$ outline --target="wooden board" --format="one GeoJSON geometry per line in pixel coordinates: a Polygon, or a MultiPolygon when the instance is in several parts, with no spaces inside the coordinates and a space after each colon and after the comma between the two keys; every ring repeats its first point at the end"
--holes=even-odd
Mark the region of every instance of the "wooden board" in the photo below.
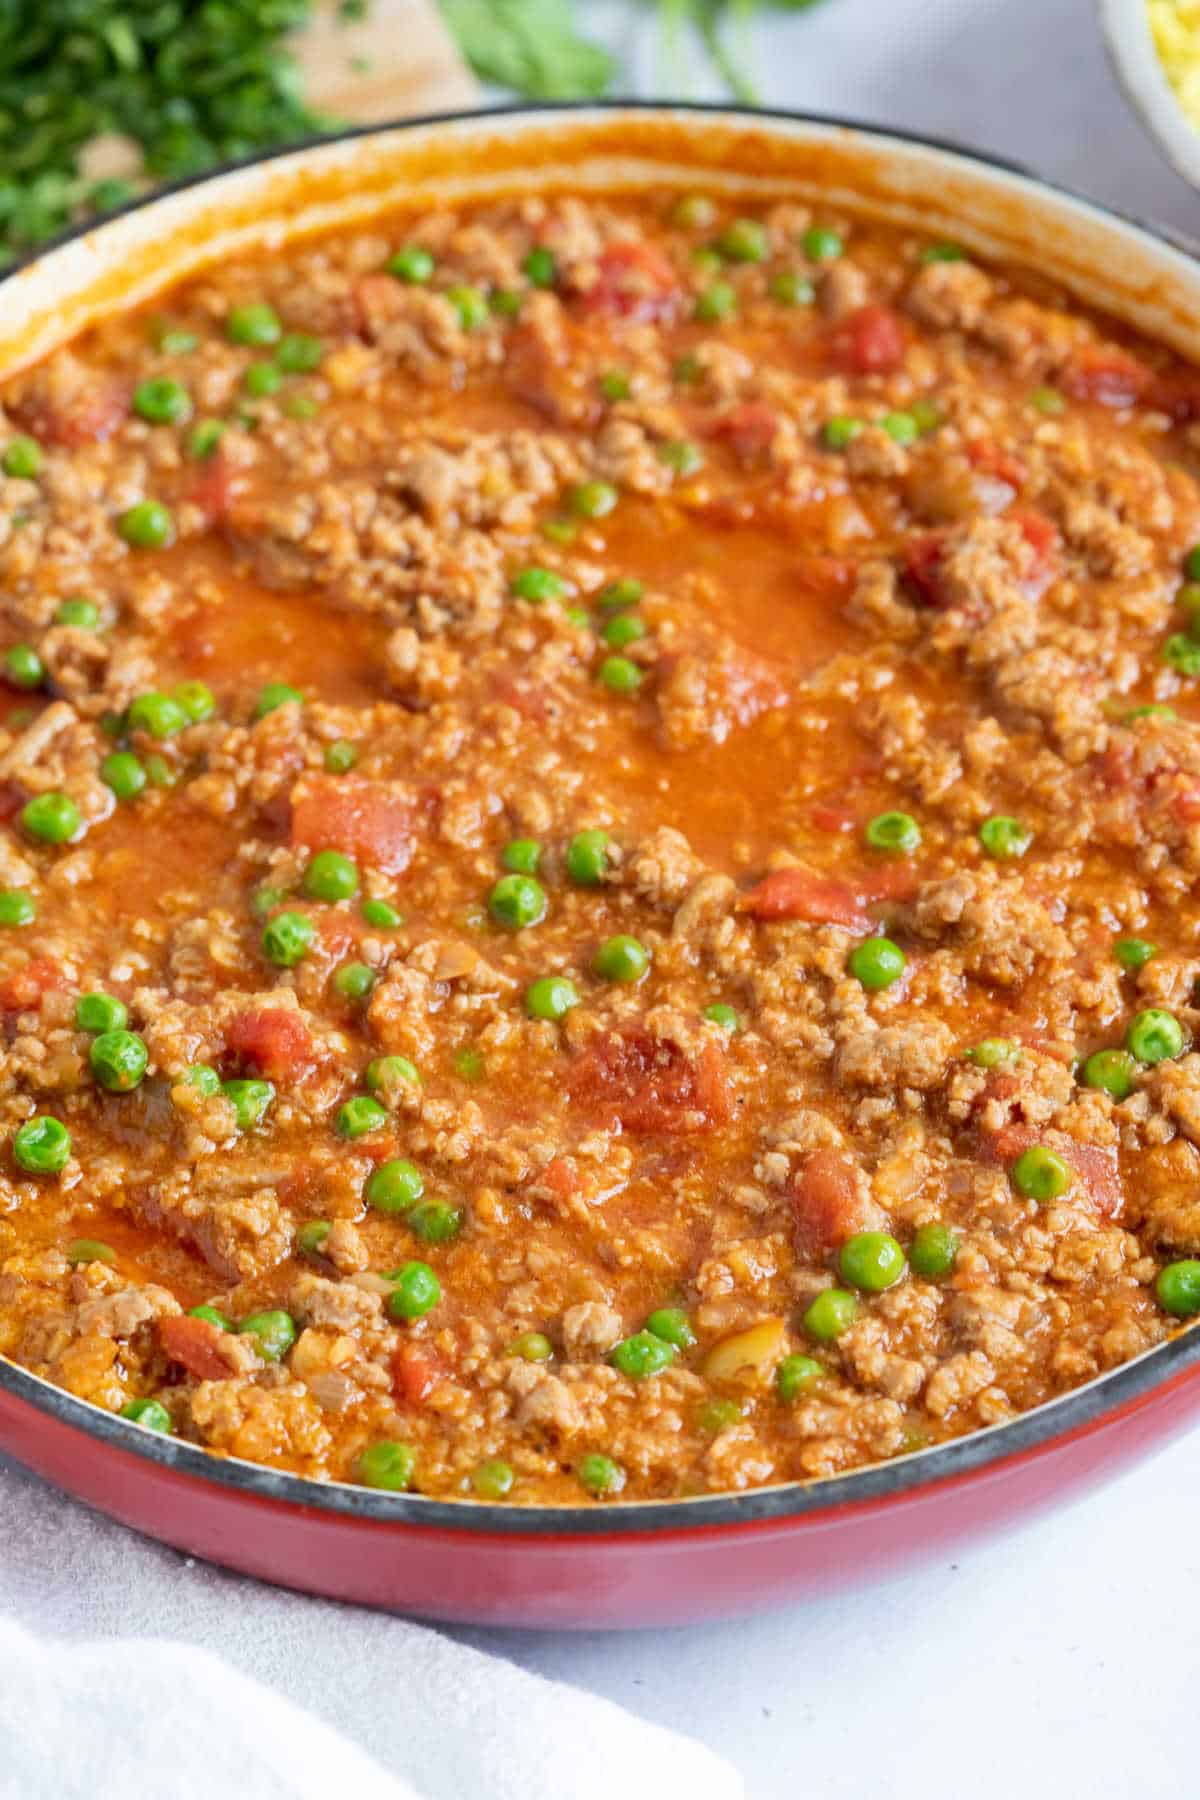
{"type": "Polygon", "coordinates": [[[340,21],[337,0],[320,0],[313,21],[295,41],[294,52],[304,74],[306,99],[315,109],[350,123],[374,123],[396,117],[472,106],[479,98],[474,79],[464,66],[432,0],[369,0],[364,20],[351,22],[340,21]]]}

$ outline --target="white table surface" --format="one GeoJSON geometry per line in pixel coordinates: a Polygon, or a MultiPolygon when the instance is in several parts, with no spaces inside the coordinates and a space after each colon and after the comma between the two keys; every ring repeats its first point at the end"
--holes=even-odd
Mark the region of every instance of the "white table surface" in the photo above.
{"type": "MultiPolygon", "coordinates": [[[[703,1737],[742,1768],[752,1800],[827,1800],[883,1794],[894,1800],[996,1800],[1085,1795],[1091,1800],[1153,1800],[1178,1790],[1193,1762],[1185,1748],[1197,1711],[1200,1435],[1194,1435],[1081,1504],[893,1583],[737,1624],[623,1636],[463,1632],[464,1637],[537,1670],[597,1690],[645,1715],[703,1737]]],[[[1164,164],[1125,104],[1108,70],[1088,0],[822,0],[810,12],[763,13],[755,33],[764,102],[897,125],[993,150],[1132,213],[1200,233],[1200,199],[1164,164]]],[[[629,58],[640,94],[661,89],[652,25],[640,27],[634,45],[623,42],[627,11],[594,3],[589,13],[598,31],[629,58]]]]}
{"type": "MultiPolygon", "coordinates": [[[[890,1800],[1040,1800],[1045,1796],[1153,1800],[1180,1790],[1191,1771],[1200,1626],[1199,1434],[1082,1503],[981,1548],[938,1560],[902,1579],[738,1624],[624,1635],[459,1631],[455,1635],[542,1673],[603,1693],[637,1712],[707,1740],[743,1770],[752,1800],[827,1800],[883,1794],[890,1800]]],[[[769,103],[892,123],[996,150],[1135,213],[1200,232],[1200,201],[1162,163],[1113,87],[1085,0],[824,0],[809,13],[765,14],[757,29],[763,98],[769,103]]],[[[599,1],[589,9],[597,30],[628,55],[642,94],[662,88],[650,21],[626,44],[630,13],[599,1]]]]}

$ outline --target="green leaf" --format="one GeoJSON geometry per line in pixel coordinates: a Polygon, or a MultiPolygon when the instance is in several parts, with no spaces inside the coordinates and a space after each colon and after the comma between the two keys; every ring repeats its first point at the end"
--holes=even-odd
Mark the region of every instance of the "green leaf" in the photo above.
{"type": "Polygon", "coordinates": [[[570,0],[440,0],[442,14],[465,59],[480,78],[531,98],[554,100],[596,97],[607,90],[615,67],[607,51],[579,35],[575,28],[570,0]]]}

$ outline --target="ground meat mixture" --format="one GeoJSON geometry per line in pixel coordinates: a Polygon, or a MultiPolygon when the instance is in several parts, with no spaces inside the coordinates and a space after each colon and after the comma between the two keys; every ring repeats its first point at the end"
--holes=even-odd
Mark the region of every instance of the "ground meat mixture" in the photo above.
{"type": "Polygon", "coordinates": [[[1153,1346],[1200,1309],[1200,548],[1200,375],[1029,277],[827,211],[621,195],[525,199],[398,219],[225,267],[101,328],[0,388],[0,1016],[0,1354],[131,1423],[312,1478],[518,1504],[671,1497],[831,1475],[1003,1421],[1153,1346]]]}

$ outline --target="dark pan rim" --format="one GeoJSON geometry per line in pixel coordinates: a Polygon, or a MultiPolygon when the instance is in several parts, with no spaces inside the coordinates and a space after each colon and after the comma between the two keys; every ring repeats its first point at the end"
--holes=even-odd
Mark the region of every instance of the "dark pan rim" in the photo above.
{"type": "MultiPolygon", "coordinates": [[[[252,1499],[384,1525],[502,1537],[594,1538],[766,1527],[873,1505],[974,1476],[1104,1427],[1200,1362],[1200,1329],[1183,1331],[1118,1368],[1009,1421],[904,1457],[813,1482],[792,1482],[734,1494],[644,1502],[528,1507],[388,1494],[347,1484],[322,1482],[219,1456],[178,1438],[165,1438],[91,1405],[0,1356],[0,1390],[60,1425],[160,1469],[252,1499]]],[[[510,118],[548,118],[633,111],[824,127],[883,142],[896,141],[943,153],[968,164],[999,170],[1043,194],[1057,194],[1108,221],[1176,251],[1195,254],[1195,246],[1172,231],[1096,201],[1005,157],[942,138],[837,115],[713,102],[614,100],[508,105],[430,113],[317,136],[157,188],[102,219],[84,221],[53,239],[0,277],[0,286],[67,243],[104,231],[112,221],[157,204],[165,197],[223,179],[239,169],[268,165],[310,149],[403,131],[510,118]]]]}

